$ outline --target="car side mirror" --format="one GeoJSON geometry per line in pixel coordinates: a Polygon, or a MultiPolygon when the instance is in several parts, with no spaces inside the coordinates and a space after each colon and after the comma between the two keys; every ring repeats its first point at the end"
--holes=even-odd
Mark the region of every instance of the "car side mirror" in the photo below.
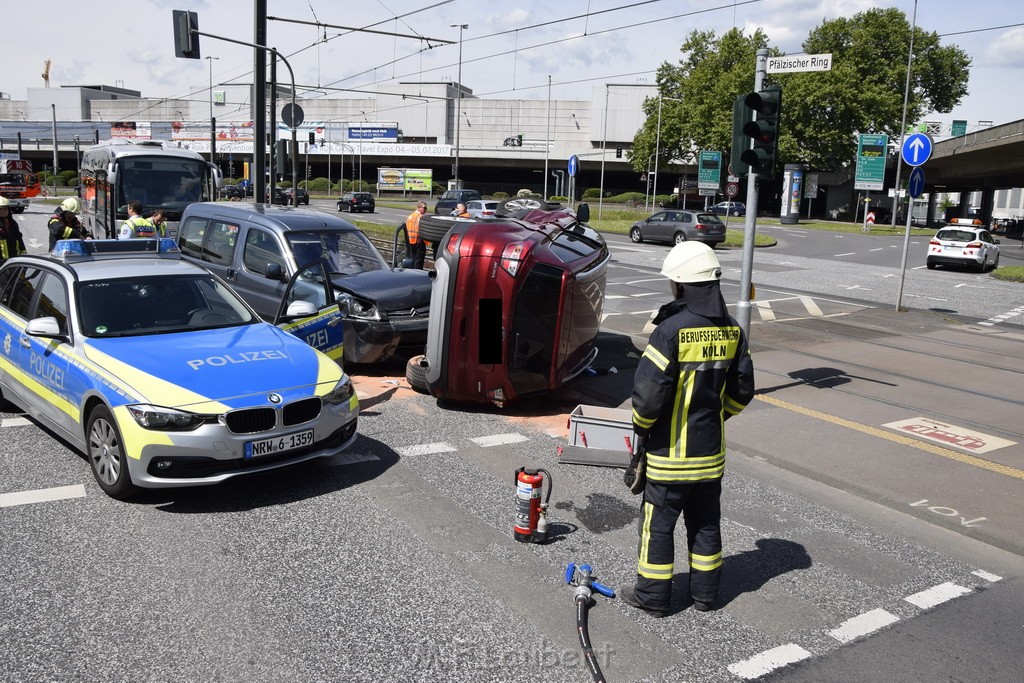
{"type": "Polygon", "coordinates": [[[404,269],[410,269],[413,267],[414,259],[407,257],[401,261],[400,267],[404,269]]]}
{"type": "Polygon", "coordinates": [[[54,316],[46,316],[44,317],[36,318],[28,322],[26,329],[26,333],[31,336],[50,338],[59,338],[64,337],[60,330],[59,324],[54,316]]]}
{"type": "Polygon", "coordinates": [[[993,240],[995,244],[999,244],[1002,242],[998,239],[995,239],[993,240]]]}
{"type": "Polygon", "coordinates": [[[590,212],[589,205],[585,203],[581,203],[577,208],[576,212],[578,221],[584,223],[589,222],[590,218],[590,212]]]}
{"type": "Polygon", "coordinates": [[[268,263],[265,270],[265,278],[282,282],[285,278],[283,269],[280,263],[268,263]]]}
{"type": "Polygon", "coordinates": [[[289,304],[286,310],[285,317],[292,318],[308,317],[317,313],[317,308],[312,302],[301,300],[296,300],[289,304]]]}

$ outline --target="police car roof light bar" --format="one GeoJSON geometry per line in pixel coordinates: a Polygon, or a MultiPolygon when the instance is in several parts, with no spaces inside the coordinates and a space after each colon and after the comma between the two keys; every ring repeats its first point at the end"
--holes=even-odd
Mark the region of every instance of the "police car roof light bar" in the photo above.
{"type": "Polygon", "coordinates": [[[180,258],[180,252],[173,238],[137,238],[129,240],[106,239],[100,240],[88,240],[76,239],[58,240],[51,252],[51,256],[63,260],[71,258],[85,258],[104,255],[115,256],[133,256],[150,254],[180,258]]]}

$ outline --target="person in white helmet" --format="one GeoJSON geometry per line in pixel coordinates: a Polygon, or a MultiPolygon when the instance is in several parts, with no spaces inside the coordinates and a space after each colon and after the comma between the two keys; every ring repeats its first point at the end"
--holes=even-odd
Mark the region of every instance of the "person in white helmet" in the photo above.
{"type": "Polygon", "coordinates": [[[622,600],[659,618],[670,612],[674,564],[674,529],[681,513],[686,526],[689,573],[689,591],[695,610],[715,610],[721,574],[720,497],[725,461],[725,420],[743,410],[754,395],[754,372],[744,331],[728,312],[720,290],[721,267],[712,249],[704,244],[690,241],[675,245],[666,258],[661,273],[669,279],[674,300],[661,308],[654,320],[656,327],[637,366],[632,395],[634,440],[639,456],[638,467],[626,471],[626,482],[633,492],[643,491],[636,584],[621,591],[622,600]]]}
{"type": "Polygon", "coordinates": [[[27,252],[21,231],[17,222],[13,217],[10,210],[11,202],[7,197],[0,196],[0,262],[17,255],[23,254],[27,252]]]}
{"type": "Polygon", "coordinates": [[[78,238],[87,239],[92,237],[77,218],[81,210],[81,205],[78,199],[74,197],[65,198],[51,217],[47,225],[49,234],[49,250],[52,250],[58,240],[65,239],[74,239],[78,238]]]}

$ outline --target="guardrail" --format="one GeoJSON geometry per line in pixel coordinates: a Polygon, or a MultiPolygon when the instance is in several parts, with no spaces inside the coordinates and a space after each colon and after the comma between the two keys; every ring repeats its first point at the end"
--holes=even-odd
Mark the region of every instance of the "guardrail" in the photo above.
{"type": "MultiPolygon", "coordinates": [[[[406,256],[404,242],[399,242],[398,249],[399,259],[394,259],[395,249],[395,240],[367,235],[370,241],[386,261],[392,264],[397,263],[406,256]]],[[[428,249],[424,264],[424,269],[428,270],[432,269],[434,261],[430,256],[432,250],[428,249]]]]}

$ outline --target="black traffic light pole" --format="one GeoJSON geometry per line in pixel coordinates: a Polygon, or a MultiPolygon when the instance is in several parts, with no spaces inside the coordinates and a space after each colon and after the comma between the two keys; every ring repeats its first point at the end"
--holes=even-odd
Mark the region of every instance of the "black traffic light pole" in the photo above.
{"type": "MultiPolygon", "coordinates": [[[[752,272],[758,198],[758,191],[757,182],[758,174],[751,169],[747,176],[747,191],[744,233],[743,253],[739,299],[737,305],[737,320],[749,340],[751,316],[751,294],[752,272]]],[[[756,54],[756,66],[754,91],[758,92],[762,89],[766,69],[768,49],[759,49],[756,54]]]]}
{"type": "MultiPolygon", "coordinates": [[[[199,35],[214,39],[250,47],[269,53],[283,62],[288,69],[291,80],[291,102],[293,111],[297,111],[296,98],[296,87],[293,69],[285,57],[278,52],[275,48],[199,31],[197,14],[193,12],[174,10],[172,12],[176,57],[200,59],[199,35]]],[[[297,188],[297,129],[293,121],[290,125],[291,135],[292,182],[293,188],[297,188]]],[[[264,117],[266,112],[258,112],[258,116],[264,117]]],[[[297,192],[293,191],[293,195],[297,201],[297,192]]],[[[258,145],[260,141],[256,140],[254,144],[258,145]]],[[[255,188],[259,190],[259,182],[255,188]]],[[[256,88],[263,87],[261,83],[256,88]]],[[[259,174],[264,171],[258,169],[259,174]]]]}

